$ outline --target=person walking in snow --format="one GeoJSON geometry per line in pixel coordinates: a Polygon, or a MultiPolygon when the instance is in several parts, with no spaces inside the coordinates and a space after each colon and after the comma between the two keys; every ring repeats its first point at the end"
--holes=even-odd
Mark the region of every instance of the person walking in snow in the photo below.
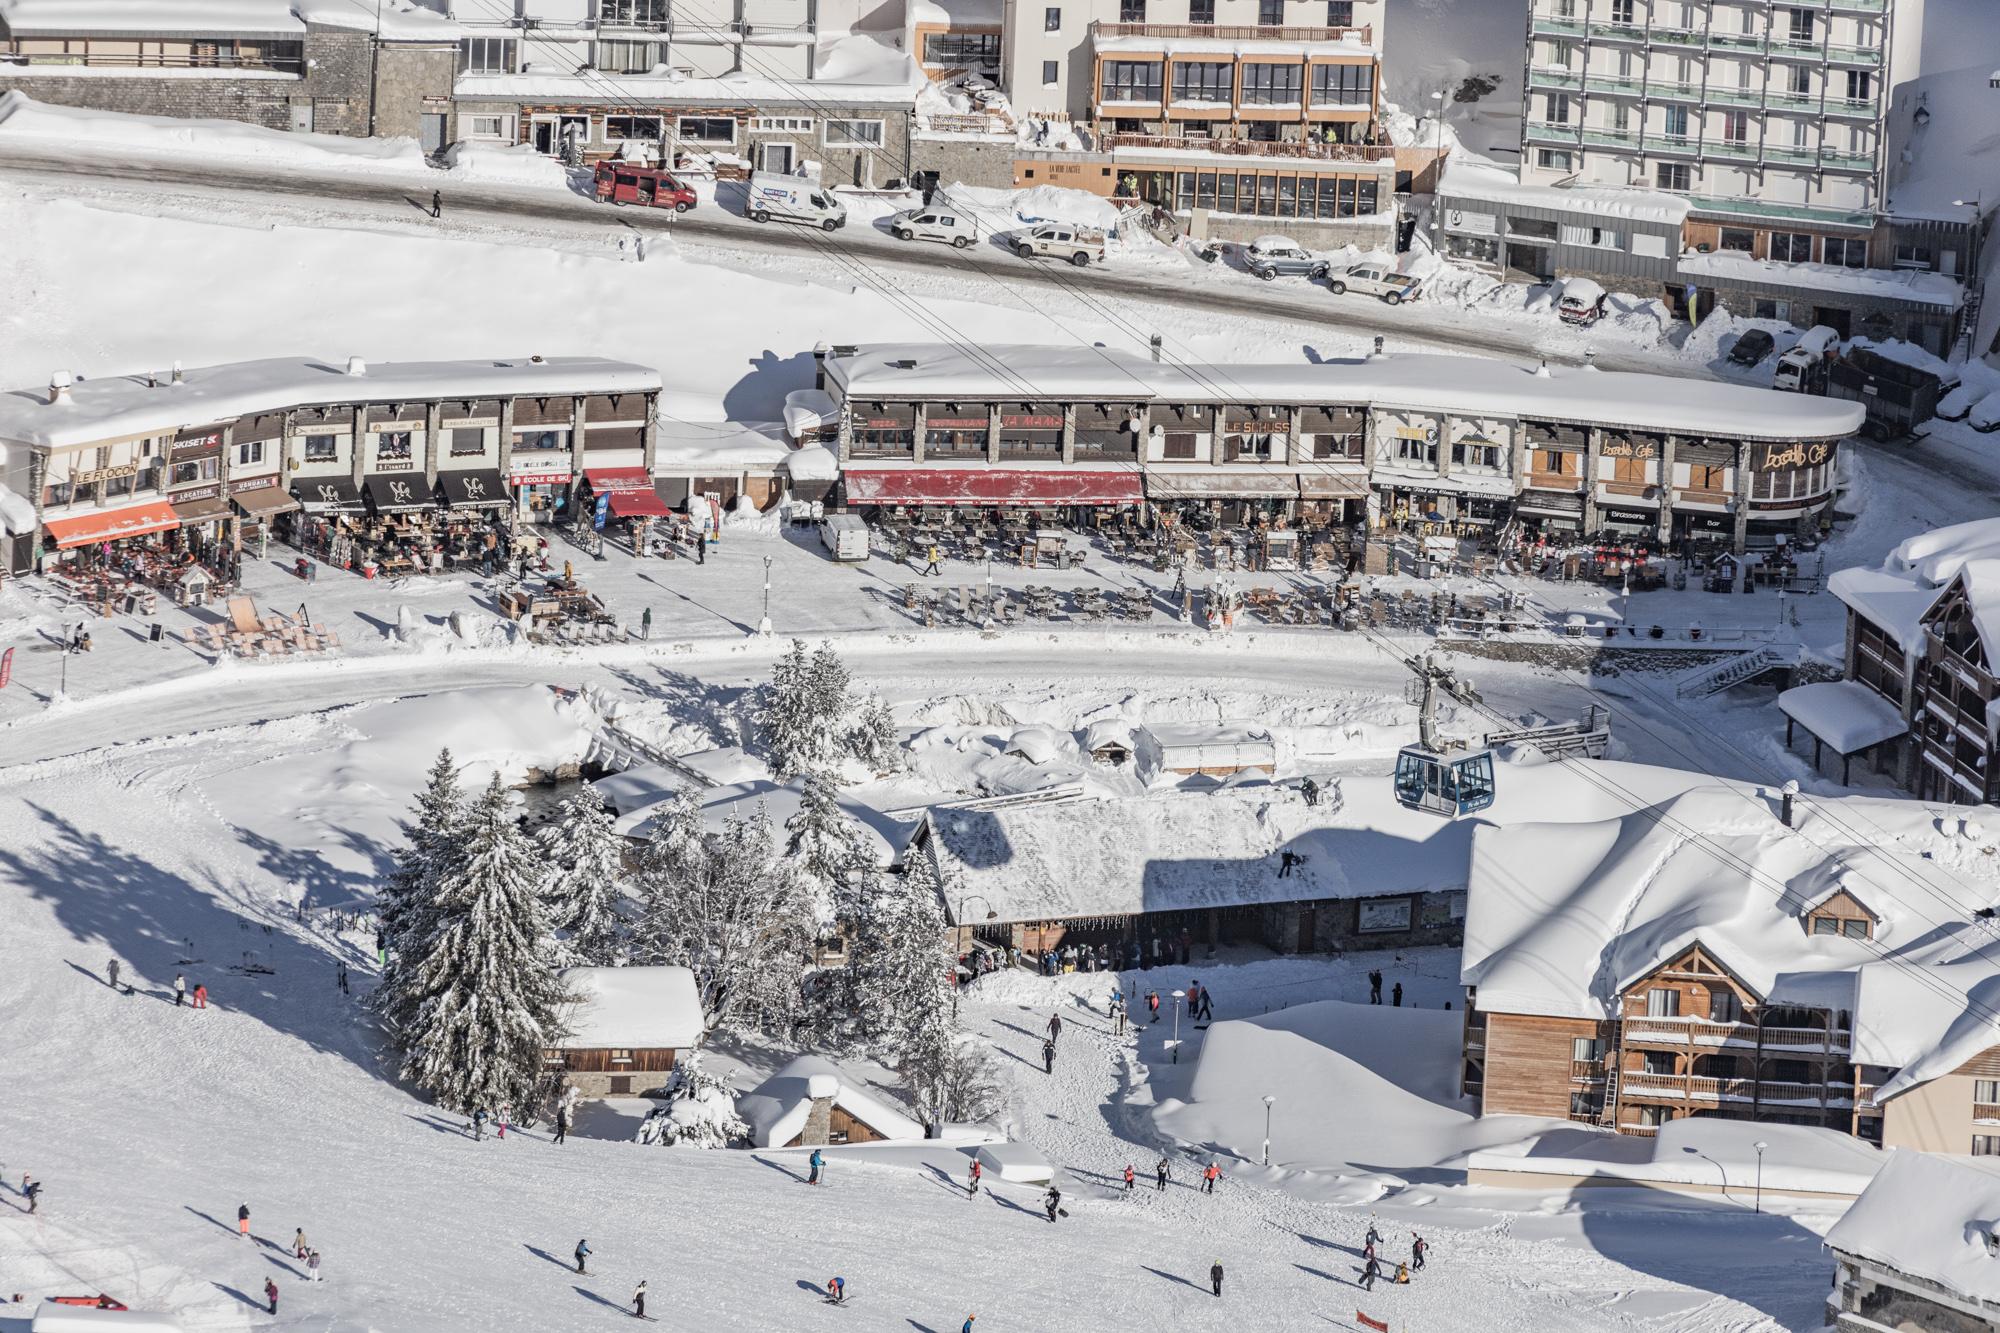
{"type": "Polygon", "coordinates": [[[586,1259],[593,1252],[588,1245],[587,1238],[579,1240],[574,1252],[577,1274],[586,1274],[586,1259]]]}
{"type": "Polygon", "coordinates": [[[1425,1268],[1428,1243],[1419,1235],[1412,1232],[1412,1254],[1410,1265],[1412,1272],[1425,1268]]]}
{"type": "Polygon", "coordinates": [[[830,1302],[836,1304],[844,1304],[846,1285],[844,1278],[836,1275],[828,1280],[825,1286],[830,1302]]]}
{"type": "Polygon", "coordinates": [[[821,1176],[824,1163],[823,1155],[819,1149],[815,1148],[809,1159],[809,1177],[808,1184],[817,1185],[821,1184],[821,1176]]]}
{"type": "Polygon", "coordinates": [[[923,572],[924,576],[941,576],[941,550],[934,542],[926,546],[926,566],[923,572]]]}
{"type": "Polygon", "coordinates": [[[24,1174],[22,1191],[29,1204],[28,1212],[32,1215],[38,1211],[39,1198],[43,1189],[42,1182],[24,1174]]]}
{"type": "Polygon", "coordinates": [[[1058,1042],[1062,1028],[1062,1022],[1059,1014],[1052,1014],[1047,1026],[1049,1035],[1048,1039],[1051,1044],[1058,1042]]]}
{"type": "Polygon", "coordinates": [[[1222,1174],[1218,1165],[1212,1159],[1203,1170],[1203,1192],[1212,1195],[1216,1184],[1222,1174]]]}
{"type": "Polygon", "coordinates": [[[295,1232],[294,1245],[294,1256],[297,1261],[305,1259],[309,1251],[305,1236],[302,1228],[297,1228],[295,1232]]]}
{"type": "Polygon", "coordinates": [[[1045,1195],[1044,1203],[1049,1222],[1054,1223],[1060,1210],[1061,1196],[1060,1190],[1052,1184],[1045,1195]]]}
{"type": "Polygon", "coordinates": [[[1158,1024],[1160,1017],[1160,999],[1157,991],[1149,991],[1147,995],[1147,1003],[1151,1016],[1151,1023],[1158,1024]]]}
{"type": "Polygon", "coordinates": [[[107,973],[110,987],[115,991],[119,990],[120,964],[115,957],[108,960],[107,973]]]}
{"type": "Polygon", "coordinates": [[[348,968],[344,961],[337,962],[337,984],[339,991],[343,994],[351,994],[349,983],[348,968]]]}
{"type": "Polygon", "coordinates": [[[192,1007],[196,1009],[207,1009],[208,991],[204,983],[198,983],[194,988],[193,994],[192,1007]]]}
{"type": "Polygon", "coordinates": [[[1295,853],[1287,850],[1281,852],[1281,865],[1278,875],[1279,879],[1291,877],[1295,866],[1299,858],[1295,853]]]}
{"type": "Polygon", "coordinates": [[[1042,1046],[1042,1052],[1045,1068],[1045,1074],[1052,1075],[1056,1051],[1054,1040],[1045,1040],[1042,1046]]]}
{"type": "Polygon", "coordinates": [[[1135,1189],[1135,1173],[1133,1165],[1128,1163],[1124,1169],[1123,1177],[1125,1193],[1129,1194],[1135,1189]]]}
{"type": "Polygon", "coordinates": [[[566,1108],[559,1107],[556,1114],[553,1143],[559,1145],[565,1143],[569,1125],[569,1116],[566,1108]]]}
{"type": "Polygon", "coordinates": [[[1371,1218],[1365,1237],[1365,1244],[1370,1251],[1383,1239],[1371,1218]]]}
{"type": "Polygon", "coordinates": [[[237,1214],[239,1237],[249,1239],[250,1211],[246,1202],[239,1206],[237,1214]]]}
{"type": "Polygon", "coordinates": [[[273,1278],[267,1277],[264,1290],[267,1301],[267,1313],[274,1316],[277,1312],[279,1293],[278,1289],[273,1278]]]}
{"type": "Polygon", "coordinates": [[[975,1157],[972,1162],[969,1171],[968,1197],[975,1196],[978,1191],[982,1174],[982,1167],[980,1161],[975,1157]]]}
{"type": "Polygon", "coordinates": [[[963,1323],[961,1327],[960,1333],[974,1333],[974,1323],[976,1320],[976,1313],[971,1313],[963,1323]]]}
{"type": "Polygon", "coordinates": [[[1111,994],[1109,1009],[1113,1024],[1114,1036],[1125,1036],[1127,1020],[1125,1003],[1122,990],[1114,989],[1111,994]]]}
{"type": "Polygon", "coordinates": [[[1378,1006],[1381,1002],[1383,978],[1382,973],[1378,970],[1371,970],[1368,974],[1370,988],[1369,1003],[1378,1006]]]}
{"type": "Polygon", "coordinates": [[[502,1102],[498,1108],[496,1117],[497,1127],[497,1139],[504,1140],[511,1117],[511,1103],[502,1102]]]}
{"type": "Polygon", "coordinates": [[[431,218],[436,219],[441,217],[442,207],[442,200],[441,191],[434,189],[430,212],[431,218]]]}
{"type": "Polygon", "coordinates": [[[1300,790],[1305,803],[1308,808],[1317,808],[1319,801],[1320,789],[1316,781],[1312,777],[1308,776],[1302,779],[1300,790]]]}
{"type": "Polygon", "coordinates": [[[1162,1192],[1166,1189],[1170,1173],[1170,1165],[1167,1157],[1163,1156],[1156,1165],[1156,1192],[1162,1192]]]}
{"type": "Polygon", "coordinates": [[[484,1131],[487,1117],[487,1113],[483,1107],[473,1109],[471,1119],[476,1141],[483,1141],[484,1131]]]}
{"type": "Polygon", "coordinates": [[[1200,1009],[1197,1019],[1202,1022],[1212,1022],[1212,990],[1203,986],[1200,998],[1200,1009]]]}
{"type": "Polygon", "coordinates": [[[308,1255],[307,1263],[308,1271],[308,1280],[316,1283],[321,1281],[320,1262],[320,1252],[316,1250],[311,1250],[308,1255]]]}
{"type": "Polygon", "coordinates": [[[636,1288],[632,1300],[633,1312],[637,1317],[646,1318],[645,1306],[647,1291],[647,1283],[645,1279],[641,1279],[636,1288]]]}
{"type": "Polygon", "coordinates": [[[1222,1293],[1222,1286],[1224,1274],[1224,1269],[1219,1259],[1213,1263],[1210,1272],[1210,1277],[1213,1294],[1219,1298],[1222,1293]]]}
{"type": "Polygon", "coordinates": [[[184,975],[177,973],[174,981],[175,1007],[180,1007],[185,1003],[187,988],[184,975]]]}
{"type": "Polygon", "coordinates": [[[1360,1282],[1361,1289],[1372,1291],[1372,1285],[1380,1274],[1380,1266],[1378,1260],[1371,1256],[1367,1258],[1360,1282]]]}
{"type": "Polygon", "coordinates": [[[1402,1003],[1403,993],[1403,987],[1399,981],[1392,987],[1392,1007],[1400,1007],[1402,1003]]]}

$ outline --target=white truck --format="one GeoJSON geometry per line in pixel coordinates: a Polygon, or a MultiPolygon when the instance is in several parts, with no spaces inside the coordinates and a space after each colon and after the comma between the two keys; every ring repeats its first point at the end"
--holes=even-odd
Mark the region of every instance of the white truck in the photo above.
{"type": "Polygon", "coordinates": [[[1387,304],[1397,305],[1417,297],[1421,284],[1418,278],[1378,265],[1364,264],[1332,272],[1328,278],[1329,290],[1336,296],[1350,291],[1377,296],[1387,304]]]}
{"type": "Polygon", "coordinates": [[[929,240],[947,243],[956,249],[965,249],[977,239],[977,227],[973,218],[959,209],[946,205],[934,205],[900,212],[890,220],[889,229],[892,235],[903,241],[929,240]]]}
{"type": "Polygon", "coordinates": [[[1007,241],[1010,248],[1021,258],[1052,257],[1064,259],[1079,268],[1094,262],[1102,262],[1105,257],[1105,233],[1099,229],[1051,222],[1008,233],[1007,241]]]}
{"type": "Polygon", "coordinates": [[[804,178],[756,172],[749,177],[745,214],[753,221],[764,223],[776,220],[816,225],[831,233],[847,223],[846,206],[831,192],[804,178]]]}
{"type": "Polygon", "coordinates": [[[868,559],[870,548],[870,532],[861,516],[849,513],[831,513],[824,515],[819,524],[819,535],[831,559],[837,562],[862,562],[868,559]]]}
{"type": "Polygon", "coordinates": [[[1815,393],[1825,393],[1831,360],[1837,356],[1840,339],[1838,332],[1827,326],[1814,326],[1801,336],[1797,343],[1779,357],[1773,372],[1773,388],[1783,391],[1815,393]]]}

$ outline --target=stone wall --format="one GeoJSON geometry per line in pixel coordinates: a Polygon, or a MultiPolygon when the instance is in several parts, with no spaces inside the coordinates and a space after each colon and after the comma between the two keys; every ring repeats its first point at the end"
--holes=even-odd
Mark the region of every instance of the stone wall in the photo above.
{"type": "Polygon", "coordinates": [[[935,171],[940,184],[946,186],[956,183],[1006,190],[1014,186],[1015,161],[1022,153],[1014,143],[920,134],[911,143],[912,173],[935,171]]]}
{"type": "MultiPolygon", "coordinates": [[[[378,136],[421,138],[421,117],[427,113],[450,116],[452,91],[458,54],[452,46],[383,46],[376,74],[375,132],[378,136]]],[[[444,143],[455,137],[455,128],[447,118],[444,143]]]]}
{"type": "Polygon", "coordinates": [[[215,118],[286,130],[291,124],[291,103],[304,97],[304,80],[294,77],[251,78],[223,75],[212,78],[120,76],[116,77],[17,75],[0,74],[0,93],[16,91],[46,104],[175,118],[215,118]]]}

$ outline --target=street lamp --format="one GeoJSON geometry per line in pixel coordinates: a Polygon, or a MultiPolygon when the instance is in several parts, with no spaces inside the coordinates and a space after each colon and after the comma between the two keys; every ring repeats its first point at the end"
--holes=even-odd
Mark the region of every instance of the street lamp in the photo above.
{"type": "Polygon", "coordinates": [[[1171,992],[1174,1003],[1174,1018],[1173,1037],[1170,1043],[1170,1047],[1173,1053],[1173,1063],[1177,1064],[1180,1045],[1178,1034],[1178,1023],[1182,1001],[1185,997],[1186,991],[1177,989],[1171,992]]]}
{"type": "Polygon", "coordinates": [[[1272,1110],[1276,1099],[1274,1095],[1266,1095],[1262,1099],[1266,1109],[1266,1124],[1263,1143],[1262,1164],[1268,1167],[1270,1163],[1270,1146],[1272,1110]]]}
{"type": "Polygon", "coordinates": [[[763,608],[758,630],[759,635],[768,637],[772,634],[773,628],[770,613],[771,572],[772,558],[767,554],[763,559],[764,574],[763,585],[763,608]]]}
{"type": "MultiPolygon", "coordinates": [[[[986,904],[987,908],[985,919],[990,921],[998,917],[989,900],[980,894],[961,895],[958,901],[957,911],[953,918],[954,929],[962,929],[966,904],[971,901],[976,900],[986,904]]],[[[954,976],[953,999],[953,1015],[955,1021],[959,1012],[959,992],[961,988],[954,976]]]]}
{"type": "Polygon", "coordinates": [[[991,553],[989,549],[985,562],[985,614],[981,629],[991,630],[994,625],[993,578],[991,553]]]}
{"type": "Polygon", "coordinates": [[[1722,1193],[1724,1198],[1728,1199],[1726,1171],[1719,1162],[1693,1146],[1683,1146],[1683,1152],[1688,1154],[1695,1155],[1716,1166],[1722,1183],[1722,1193]]]}
{"type": "Polygon", "coordinates": [[[1764,1155],[1769,1146],[1767,1142],[1760,1140],[1752,1145],[1757,1154],[1756,1190],[1754,1211],[1761,1215],[1761,1174],[1764,1155]]]}

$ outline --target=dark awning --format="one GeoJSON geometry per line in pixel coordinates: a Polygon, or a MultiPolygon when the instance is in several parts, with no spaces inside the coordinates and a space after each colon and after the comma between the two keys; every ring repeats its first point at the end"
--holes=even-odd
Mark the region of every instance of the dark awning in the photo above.
{"type": "Polygon", "coordinates": [[[432,494],[421,473],[372,474],[364,479],[364,488],[370,507],[377,513],[408,512],[432,507],[434,503],[432,494]]]}
{"type": "Polygon", "coordinates": [[[363,505],[359,489],[347,477],[321,477],[294,480],[291,486],[292,493],[308,512],[359,511],[363,505]]]}
{"type": "Polygon", "coordinates": [[[944,468],[873,469],[850,467],[843,472],[848,503],[877,505],[1004,506],[1124,505],[1137,503],[1143,498],[1139,472],[1129,469],[993,469],[982,467],[944,468]]]}
{"type": "Polygon", "coordinates": [[[227,500],[218,495],[203,496],[195,499],[182,500],[169,496],[175,514],[182,524],[202,523],[229,516],[231,511],[227,500]]]}
{"type": "Polygon", "coordinates": [[[509,503],[509,496],[498,471],[489,469],[441,471],[437,482],[449,505],[464,508],[502,507],[509,503]]]}
{"type": "Polygon", "coordinates": [[[300,507],[299,501],[276,485],[249,488],[232,493],[230,499],[240,509],[249,515],[259,517],[295,510],[300,507]]]}
{"type": "Polygon", "coordinates": [[[608,506],[611,514],[617,518],[660,517],[669,516],[672,512],[658,493],[650,491],[613,491],[608,498],[608,506]]]}

